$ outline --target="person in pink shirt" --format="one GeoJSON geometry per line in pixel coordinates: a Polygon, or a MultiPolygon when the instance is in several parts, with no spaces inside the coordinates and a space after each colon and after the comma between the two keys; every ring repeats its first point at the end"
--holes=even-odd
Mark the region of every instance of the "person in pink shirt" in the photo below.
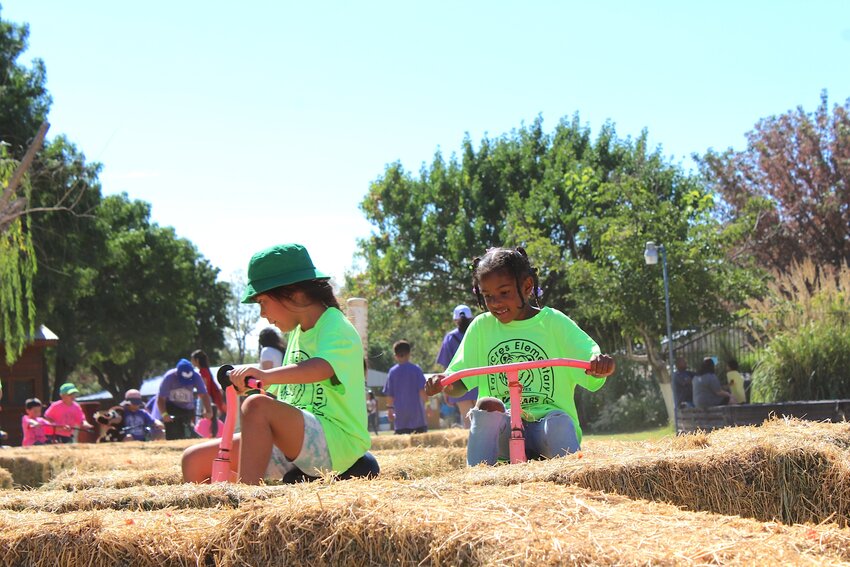
{"type": "Polygon", "coordinates": [[[74,439],[73,434],[75,429],[84,428],[91,431],[94,427],[87,421],[80,405],[74,399],[79,392],[73,383],[65,383],[60,386],[60,400],[52,403],[45,412],[44,416],[55,424],[55,429],[53,441],[60,443],[72,443],[74,439]]]}
{"type": "Polygon", "coordinates": [[[37,398],[31,398],[26,400],[25,405],[26,414],[22,416],[22,423],[23,437],[22,446],[43,445],[48,443],[48,433],[52,433],[53,428],[51,423],[41,415],[43,407],[41,401],[37,398]]]}

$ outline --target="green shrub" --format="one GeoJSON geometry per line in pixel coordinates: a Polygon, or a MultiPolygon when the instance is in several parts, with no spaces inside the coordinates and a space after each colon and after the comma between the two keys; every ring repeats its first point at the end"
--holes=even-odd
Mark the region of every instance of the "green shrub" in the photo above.
{"type": "Polygon", "coordinates": [[[771,340],[753,374],[751,397],[752,402],[767,402],[850,398],[850,325],[833,316],[827,316],[820,320],[812,321],[793,332],[782,333],[771,340]]]}
{"type": "Polygon", "coordinates": [[[617,369],[601,389],[595,392],[590,392],[580,387],[576,388],[576,402],[582,427],[585,432],[607,433],[637,431],[664,425],[667,421],[666,408],[658,385],[645,365],[628,360],[622,357],[616,357],[617,369]]]}

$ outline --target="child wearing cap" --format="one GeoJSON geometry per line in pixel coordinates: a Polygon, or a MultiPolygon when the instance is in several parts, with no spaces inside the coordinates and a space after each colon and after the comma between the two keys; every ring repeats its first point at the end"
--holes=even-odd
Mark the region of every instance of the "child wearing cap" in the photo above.
{"type": "Polygon", "coordinates": [[[145,408],[139,389],[129,389],[125,394],[124,400],[121,405],[125,408],[123,432],[124,441],[146,441],[148,438],[148,432],[155,428],[159,430],[163,430],[164,426],[162,422],[153,418],[145,408]]]}
{"type": "Polygon", "coordinates": [[[191,362],[186,359],[181,359],[175,368],[166,373],[160,385],[156,403],[165,427],[166,440],[194,438],[195,398],[196,389],[203,406],[203,417],[209,419],[212,415],[210,398],[203,380],[199,373],[195,371],[191,362]]]}
{"type": "MultiPolygon", "coordinates": [[[[455,307],[453,311],[453,318],[456,328],[445,335],[439,352],[436,359],[436,363],[441,366],[443,370],[448,367],[458,349],[473,318],[471,309],[467,305],[461,304],[455,307]]],[[[460,397],[451,397],[444,393],[445,401],[449,406],[455,405],[459,412],[464,428],[470,429],[469,412],[477,400],[478,388],[474,387],[460,397]]]]}
{"type": "Polygon", "coordinates": [[[62,443],[72,443],[74,439],[74,430],[82,428],[92,431],[93,427],[86,419],[81,406],[74,400],[79,391],[71,382],[60,385],[60,400],[53,402],[44,413],[44,417],[54,423],[54,429],[53,442],[62,443]]]}
{"type": "MultiPolygon", "coordinates": [[[[270,395],[250,394],[242,404],[241,434],[234,435],[232,467],[241,483],[258,484],[265,478],[277,480],[297,469],[310,476],[320,476],[323,472],[345,473],[356,464],[372,458],[367,452],[370,446],[365,405],[363,401],[363,350],[359,335],[340,309],[327,276],[315,268],[306,249],[297,243],[269,247],[252,256],[248,269],[248,283],[243,303],[259,303],[261,316],[289,336],[282,366],[266,369],[253,365],[240,366],[231,371],[230,379],[238,393],[249,394],[245,386],[248,378],[260,379],[270,395]]],[[[184,481],[204,482],[210,479],[213,460],[218,452],[218,440],[191,446],[184,453],[182,463],[184,481]]]]}
{"type": "Polygon", "coordinates": [[[48,443],[48,430],[52,435],[52,425],[48,420],[41,416],[43,406],[41,402],[38,398],[30,398],[25,401],[25,413],[22,417],[22,423],[23,437],[22,446],[43,445],[48,443]]]}

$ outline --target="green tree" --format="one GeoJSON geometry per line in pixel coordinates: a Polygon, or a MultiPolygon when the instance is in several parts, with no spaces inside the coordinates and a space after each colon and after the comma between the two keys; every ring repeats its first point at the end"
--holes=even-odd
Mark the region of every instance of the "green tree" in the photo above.
{"type": "MultiPolygon", "coordinates": [[[[29,338],[35,333],[35,308],[32,281],[36,272],[35,257],[31,235],[28,229],[27,216],[17,216],[3,223],[0,233],[0,333],[0,342],[4,346],[6,364],[11,366],[21,353],[29,338]]],[[[9,187],[14,172],[19,164],[14,160],[8,158],[5,149],[0,146],[0,193],[12,201],[17,200],[19,192],[9,187]]]]}
{"type": "Polygon", "coordinates": [[[9,155],[18,160],[22,158],[39,127],[45,121],[52,100],[46,88],[46,72],[44,64],[40,59],[33,60],[31,69],[19,64],[18,60],[28,47],[29,26],[25,24],[21,25],[0,19],[0,138],[9,148],[9,155]]]}
{"type": "Polygon", "coordinates": [[[18,59],[27,47],[28,27],[0,20],[0,146],[0,252],[0,341],[5,345],[5,359],[8,365],[14,362],[35,330],[35,306],[32,282],[37,269],[28,219],[25,214],[31,186],[24,175],[30,163],[21,163],[47,113],[51,101],[45,87],[44,64],[39,60],[33,61],[33,66],[29,69],[19,64],[18,59]]]}
{"type": "Polygon", "coordinates": [[[227,315],[230,323],[225,331],[227,342],[225,346],[225,354],[229,362],[242,364],[251,357],[247,351],[247,339],[256,326],[259,320],[259,308],[254,304],[243,304],[242,300],[247,286],[245,271],[240,270],[231,275],[230,285],[231,293],[227,303],[227,315]]]}
{"type": "Polygon", "coordinates": [[[376,226],[375,234],[359,242],[360,254],[366,261],[366,273],[355,281],[350,278],[346,286],[352,294],[368,298],[370,302],[370,344],[381,344],[382,351],[369,353],[375,361],[382,352],[392,362],[391,342],[405,337],[416,345],[413,360],[431,369],[443,335],[452,326],[448,316],[455,304],[475,302],[470,290],[470,267],[473,257],[480,255],[488,248],[505,242],[508,201],[512,194],[526,195],[529,189],[529,180],[540,176],[537,162],[546,148],[539,119],[530,127],[495,140],[484,138],[476,149],[468,136],[463,140],[460,158],[453,156],[447,163],[438,151],[429,167],[423,167],[418,176],[407,173],[399,163],[390,164],[382,176],[371,185],[361,207],[367,219],[376,226]],[[377,321],[385,321],[388,327],[384,328],[377,321]]]}
{"type": "Polygon", "coordinates": [[[38,272],[33,283],[37,310],[41,321],[59,336],[59,343],[53,350],[53,373],[57,389],[81,363],[82,322],[88,315],[81,310],[81,301],[95,294],[95,285],[101,260],[105,257],[107,234],[102,223],[98,223],[94,215],[101,201],[101,189],[98,177],[101,165],[87,163],[83,154],[62,135],[49,142],[40,154],[31,177],[33,186],[31,206],[48,210],[32,215],[31,229],[38,262],[38,272]],[[51,208],[55,203],[66,203],[71,210],[51,208]]]}
{"type": "Polygon", "coordinates": [[[98,266],[93,293],[79,300],[82,360],[93,369],[101,386],[117,396],[129,387],[137,387],[143,378],[152,372],[171,367],[200,344],[211,351],[223,347],[223,330],[226,325],[225,309],[229,290],[228,284],[214,281],[218,270],[212,268],[189,241],[176,237],[173,229],[149,222],[150,206],[144,202],[130,199],[124,194],[104,198],[96,211],[97,220],[107,237],[105,254],[98,266]]]}
{"type": "Polygon", "coordinates": [[[850,222],[850,99],[830,109],[825,91],[815,112],[807,112],[802,107],[760,120],[749,134],[747,148],[742,151],[708,152],[700,161],[702,171],[712,188],[723,197],[725,218],[738,226],[734,252],[739,258],[752,257],[768,270],[785,270],[791,263],[811,256],[819,264],[837,267],[850,262],[850,238],[847,233],[850,222]]]}

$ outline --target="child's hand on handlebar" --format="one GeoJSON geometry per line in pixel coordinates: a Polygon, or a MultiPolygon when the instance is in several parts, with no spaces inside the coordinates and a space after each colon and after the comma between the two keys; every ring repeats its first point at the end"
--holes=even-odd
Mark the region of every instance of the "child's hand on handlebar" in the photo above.
{"type": "Polygon", "coordinates": [[[230,371],[229,376],[231,382],[236,391],[241,395],[254,388],[248,387],[246,383],[249,378],[253,378],[264,382],[264,377],[265,371],[254,365],[242,365],[236,367],[230,371]]]}
{"type": "Polygon", "coordinates": [[[445,374],[436,374],[431,376],[426,379],[425,390],[426,395],[433,396],[443,391],[444,388],[441,381],[445,376],[445,374]]]}
{"type": "Polygon", "coordinates": [[[596,354],[590,360],[590,368],[584,373],[597,377],[606,377],[611,375],[615,369],[615,361],[610,355],[602,354],[596,354]]]}

